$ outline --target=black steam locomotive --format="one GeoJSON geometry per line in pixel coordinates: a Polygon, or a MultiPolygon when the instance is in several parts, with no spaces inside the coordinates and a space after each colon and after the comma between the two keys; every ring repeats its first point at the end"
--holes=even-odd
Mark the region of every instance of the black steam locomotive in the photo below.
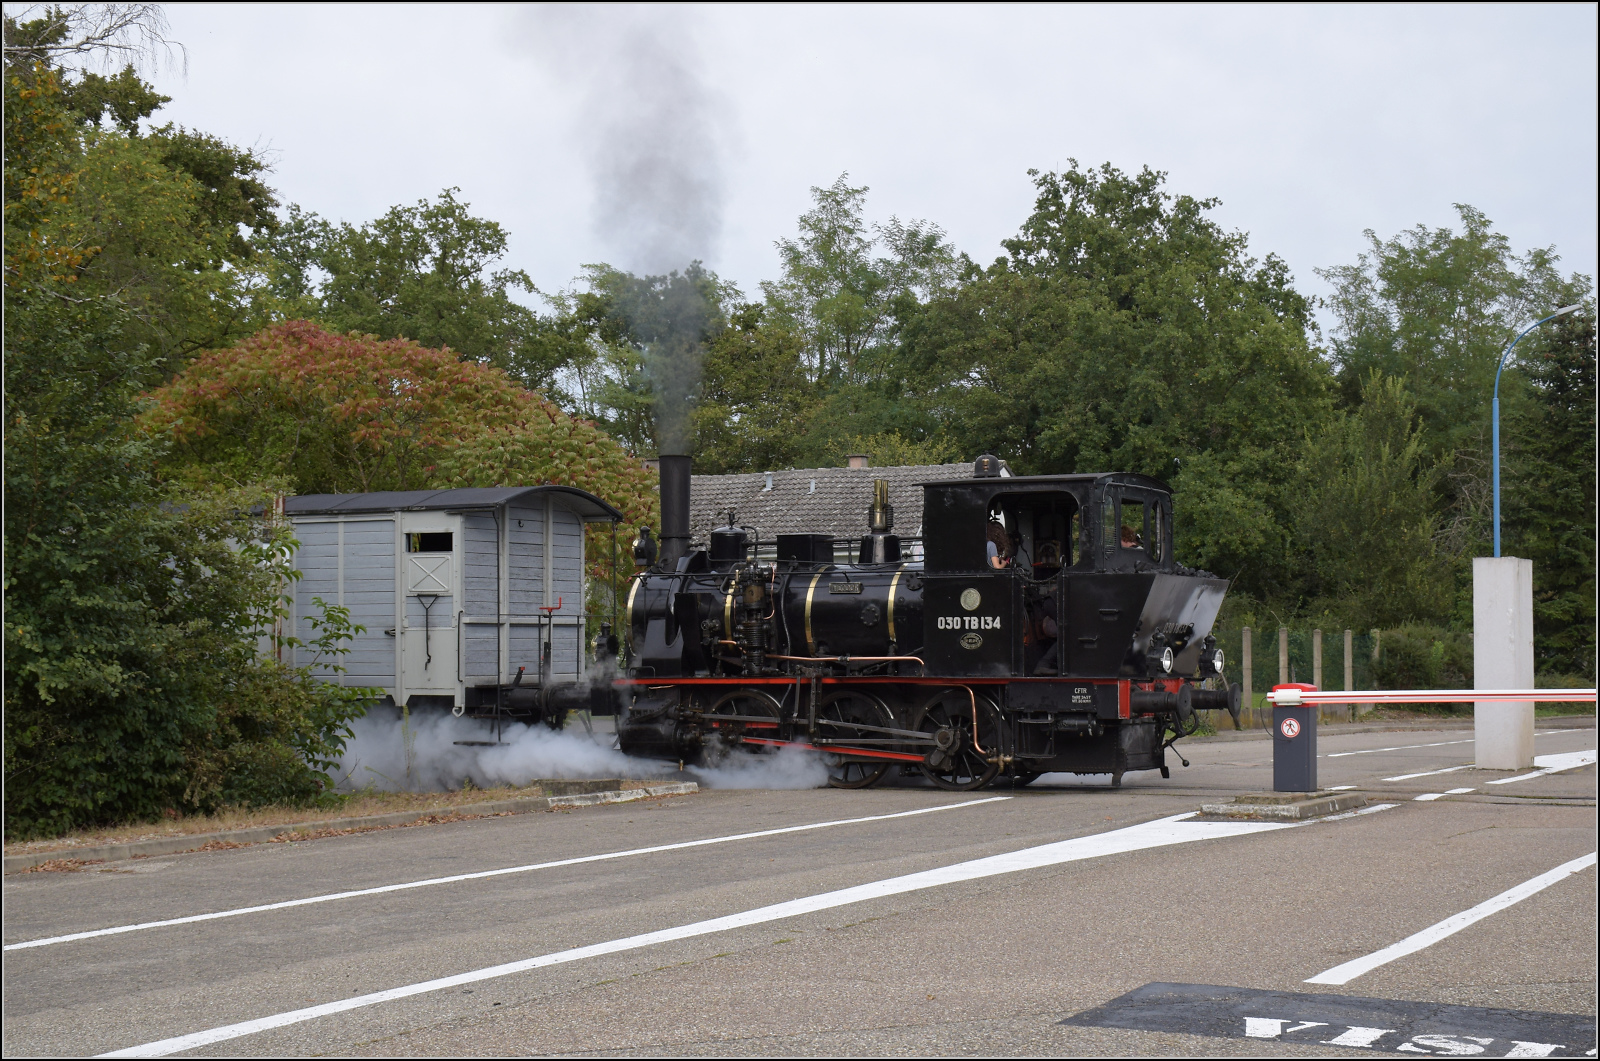
{"type": "Polygon", "coordinates": [[[908,543],[895,534],[885,481],[877,481],[866,532],[851,548],[855,563],[838,563],[831,535],[778,534],[775,559],[763,558],[750,530],[730,523],[712,531],[706,548],[690,548],[688,528],[689,457],[661,457],[663,537],[636,542],[637,573],[628,592],[624,627],[628,655],[617,731],[623,751],[649,757],[712,763],[732,748],[802,747],[824,753],[835,787],[870,787],[896,766],[952,790],[975,789],[1003,777],[1024,785],[1046,772],[1110,774],[1115,787],[1126,770],[1162,770],[1171,741],[1198,728],[1198,710],[1228,710],[1238,725],[1239,687],[1222,684],[1223,657],[1210,633],[1228,583],[1177,563],[1172,554],[1171,494],[1163,483],[1137,474],[1010,476],[997,458],[978,459],[972,478],[926,483],[921,559],[909,559],[908,543]]]}

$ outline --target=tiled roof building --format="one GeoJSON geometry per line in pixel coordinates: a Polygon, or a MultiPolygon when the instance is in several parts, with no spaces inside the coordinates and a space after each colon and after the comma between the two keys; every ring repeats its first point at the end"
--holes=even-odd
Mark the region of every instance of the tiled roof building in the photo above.
{"type": "Polygon", "coordinates": [[[691,531],[695,541],[706,542],[712,528],[725,523],[729,508],[735,512],[738,524],[756,527],[762,540],[770,542],[776,534],[796,532],[830,533],[836,538],[852,538],[866,533],[875,479],[887,479],[896,532],[907,537],[922,535],[923,494],[918,483],[973,476],[972,463],[907,466],[827,468],[719,475],[693,475],[691,483],[691,531]]]}

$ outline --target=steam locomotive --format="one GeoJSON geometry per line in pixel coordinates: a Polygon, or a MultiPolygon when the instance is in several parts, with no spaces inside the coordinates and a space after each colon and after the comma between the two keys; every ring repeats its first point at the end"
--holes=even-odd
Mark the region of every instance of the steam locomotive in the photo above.
{"type": "Polygon", "coordinates": [[[978,458],[971,478],[925,483],[922,548],[896,535],[886,481],[877,480],[864,534],[848,544],[853,562],[836,563],[836,542],[829,534],[783,534],[764,544],[732,518],[711,532],[706,548],[691,547],[688,528],[689,457],[662,455],[662,538],[641,532],[623,622],[627,659],[617,728],[621,750],[639,756],[713,763],[733,749],[804,748],[823,754],[834,787],[867,788],[896,768],[951,790],[977,789],[999,779],[1025,785],[1047,771],[1110,775],[1114,787],[1128,770],[1158,770],[1168,778],[1165,753],[1174,740],[1197,730],[1201,711],[1227,710],[1238,725],[1240,687],[1223,683],[1224,658],[1210,633],[1228,582],[1177,563],[1172,554],[1171,491],[1156,479],[1134,474],[1014,476],[992,455],[978,458]]]}

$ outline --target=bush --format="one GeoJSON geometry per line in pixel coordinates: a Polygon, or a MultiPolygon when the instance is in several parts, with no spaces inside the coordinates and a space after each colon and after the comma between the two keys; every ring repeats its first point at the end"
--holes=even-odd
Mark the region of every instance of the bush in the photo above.
{"type": "MultiPolygon", "coordinates": [[[[1373,664],[1373,679],[1378,689],[1463,689],[1473,687],[1473,646],[1471,632],[1443,627],[1415,624],[1381,631],[1379,659],[1373,664]]],[[[1471,709],[1469,705],[1449,705],[1471,709]]]]}
{"type": "MultiPolygon", "coordinates": [[[[207,812],[226,806],[312,803],[330,794],[334,783],[329,775],[351,734],[350,721],[363,715],[382,689],[338,686],[324,679],[329,672],[343,673],[344,668],[332,660],[348,651],[344,644],[365,628],[349,622],[348,609],[313,598],[324,614],[310,620],[320,635],[309,647],[318,650],[311,662],[293,669],[271,659],[257,659],[241,670],[217,703],[214,723],[186,748],[189,780],[182,799],[187,808],[207,812]]],[[[299,640],[286,637],[285,646],[299,640]]]]}

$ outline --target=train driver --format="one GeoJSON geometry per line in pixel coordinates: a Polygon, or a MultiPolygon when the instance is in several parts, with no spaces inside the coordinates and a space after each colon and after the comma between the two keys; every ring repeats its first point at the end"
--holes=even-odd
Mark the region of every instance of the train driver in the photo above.
{"type": "Polygon", "coordinates": [[[987,538],[986,549],[989,567],[1002,571],[1009,566],[1014,552],[1010,536],[1003,524],[997,519],[991,519],[987,525],[986,534],[987,538]]]}

